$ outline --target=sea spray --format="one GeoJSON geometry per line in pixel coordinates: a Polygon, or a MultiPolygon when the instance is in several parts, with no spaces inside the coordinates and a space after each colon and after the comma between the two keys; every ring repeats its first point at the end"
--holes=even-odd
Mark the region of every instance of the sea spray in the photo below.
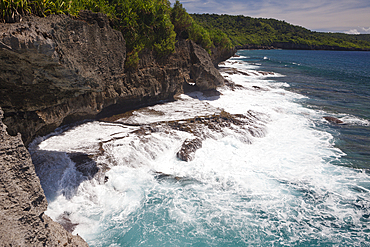
{"type": "Polygon", "coordinates": [[[56,220],[62,215],[67,215],[75,226],[74,231],[85,238],[91,246],[210,246],[236,246],[329,245],[364,246],[368,244],[370,231],[369,221],[370,209],[370,179],[365,172],[337,165],[346,154],[335,146],[333,133],[326,131],[322,111],[301,105],[308,97],[288,90],[290,84],[276,81],[282,74],[259,71],[259,66],[246,63],[240,57],[229,60],[221,68],[225,77],[229,81],[225,87],[219,89],[221,94],[209,97],[197,92],[181,96],[179,101],[144,108],[114,122],[89,122],[36,141],[29,147],[49,203],[47,214],[56,220]],[[218,116],[222,113],[250,115],[250,121],[239,125],[232,122],[212,128],[201,122],[191,125],[197,117],[218,116]],[[93,178],[84,176],[75,167],[71,157],[75,153],[87,154],[99,169],[93,178]],[[189,163],[178,159],[176,154],[186,139],[202,138],[202,146],[194,152],[194,157],[189,163]]]}

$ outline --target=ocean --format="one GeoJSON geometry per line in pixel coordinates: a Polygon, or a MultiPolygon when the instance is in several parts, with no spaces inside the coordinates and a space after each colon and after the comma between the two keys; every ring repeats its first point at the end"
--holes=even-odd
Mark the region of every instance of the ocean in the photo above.
{"type": "Polygon", "coordinates": [[[220,65],[220,71],[227,81],[225,86],[218,89],[219,93],[206,93],[196,92],[180,95],[176,101],[165,102],[100,121],[87,121],[78,125],[61,127],[47,136],[36,138],[28,147],[49,204],[46,214],[86,240],[92,246],[370,246],[370,52],[279,50],[239,50],[237,55],[220,65]]]}

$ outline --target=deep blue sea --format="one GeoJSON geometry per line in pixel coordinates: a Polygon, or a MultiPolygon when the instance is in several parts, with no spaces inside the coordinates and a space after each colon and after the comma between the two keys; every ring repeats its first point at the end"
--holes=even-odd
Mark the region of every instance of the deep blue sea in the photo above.
{"type": "Polygon", "coordinates": [[[205,94],[198,92],[180,95],[177,100],[139,109],[123,116],[114,122],[100,121],[86,122],[77,126],[60,128],[50,135],[35,139],[29,149],[49,204],[46,214],[85,239],[90,246],[332,246],[370,246],[370,52],[275,50],[239,50],[237,56],[220,65],[220,71],[229,83],[218,89],[220,94],[205,94]],[[178,159],[177,154],[184,144],[201,139],[201,144],[188,162],[178,159]],[[226,113],[233,117],[231,121],[219,124],[209,122],[212,117],[226,113]],[[184,123],[195,122],[196,118],[199,124],[188,127],[184,123]],[[339,123],[327,122],[328,117],[337,119],[339,123]]]}
{"type": "Polygon", "coordinates": [[[247,56],[244,60],[249,63],[256,63],[260,64],[262,70],[273,71],[286,75],[277,81],[287,82],[291,87],[289,90],[308,96],[302,103],[308,107],[318,109],[327,112],[329,116],[343,117],[349,120],[351,119],[355,121],[342,125],[331,125],[329,131],[336,137],[336,146],[345,152],[347,155],[341,162],[342,164],[358,168],[365,168],[370,169],[370,128],[369,124],[370,118],[370,52],[328,51],[286,50],[254,50],[250,51],[239,51],[239,54],[247,56]]]}

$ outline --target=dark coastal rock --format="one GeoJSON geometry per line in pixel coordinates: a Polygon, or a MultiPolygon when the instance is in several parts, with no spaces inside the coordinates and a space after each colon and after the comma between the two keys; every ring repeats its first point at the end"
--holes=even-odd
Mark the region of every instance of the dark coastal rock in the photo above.
{"type": "Polygon", "coordinates": [[[337,118],[328,116],[324,116],[323,118],[329,122],[331,123],[338,124],[343,124],[345,123],[341,120],[337,118]]]}
{"type": "Polygon", "coordinates": [[[218,68],[218,66],[221,62],[225,61],[231,57],[235,56],[235,54],[237,51],[237,49],[233,47],[234,48],[225,48],[219,47],[215,47],[211,49],[211,58],[213,62],[214,66],[218,68]]]}
{"type": "Polygon", "coordinates": [[[178,181],[183,178],[169,174],[161,172],[155,172],[155,178],[158,180],[171,180],[178,181]]]}
{"type": "Polygon", "coordinates": [[[123,83],[124,63],[126,55],[125,43],[121,33],[112,29],[108,24],[108,19],[103,14],[98,15],[87,11],[81,14],[87,21],[76,20],[64,15],[52,15],[45,18],[31,17],[25,17],[21,23],[0,25],[0,40],[3,46],[0,50],[0,105],[5,113],[4,123],[9,127],[8,131],[10,135],[22,134],[22,138],[27,145],[36,135],[43,135],[51,131],[61,124],[95,116],[105,105],[114,103],[115,98],[119,96],[114,88],[123,83]],[[93,25],[91,19],[96,16],[97,20],[93,25]]]}
{"type": "MultiPolygon", "coordinates": [[[[73,236],[43,213],[47,207],[46,199],[28,152],[25,147],[38,135],[46,135],[61,125],[87,119],[99,118],[167,100],[173,100],[176,95],[184,92],[184,87],[189,86],[190,90],[213,90],[225,81],[214,66],[214,62],[206,51],[192,41],[181,40],[176,43],[176,50],[171,56],[156,58],[151,51],[145,50],[140,54],[140,61],[138,69],[125,71],[126,47],[121,33],[111,28],[105,15],[88,11],[81,11],[78,20],[64,15],[53,15],[43,18],[32,16],[25,16],[16,23],[0,24],[0,105],[5,113],[0,112],[8,129],[0,122],[0,163],[2,171],[0,178],[0,244],[7,246],[88,246],[80,237],[73,236]]],[[[70,158],[75,161],[77,170],[87,177],[102,175],[94,163],[85,154],[71,154],[70,158]]],[[[68,217],[62,215],[59,219],[67,230],[72,231],[76,223],[70,222],[68,217]]],[[[220,51],[219,55],[226,59],[228,55],[220,51]]],[[[101,181],[108,182],[108,177],[104,176],[101,181]]]]}
{"type": "Polygon", "coordinates": [[[2,246],[87,246],[83,239],[78,236],[74,236],[66,231],[61,225],[52,221],[44,212],[47,208],[47,202],[44,193],[42,189],[29,153],[25,147],[19,134],[16,136],[10,136],[6,131],[6,127],[2,122],[3,113],[0,107],[0,110],[0,196],[0,242],[2,246]]]}
{"type": "Polygon", "coordinates": [[[161,172],[156,171],[158,172],[154,172],[154,176],[158,181],[163,182],[163,181],[170,182],[180,183],[183,185],[198,183],[200,183],[201,182],[193,178],[176,176],[174,175],[161,172]]]}
{"type": "Polygon", "coordinates": [[[199,138],[194,138],[196,139],[188,140],[188,139],[184,141],[182,145],[180,150],[177,153],[177,157],[182,160],[185,161],[190,161],[194,159],[196,150],[202,147],[202,140],[199,138]]]}
{"type": "Polygon", "coordinates": [[[230,75],[239,74],[247,76],[250,76],[250,74],[246,72],[236,69],[236,68],[225,67],[221,69],[220,68],[220,72],[222,72],[230,75]]]}
{"type": "Polygon", "coordinates": [[[77,223],[73,223],[70,219],[70,213],[66,212],[62,213],[64,214],[59,215],[57,219],[56,219],[58,223],[62,225],[65,230],[71,233],[73,232],[78,224],[77,223]]]}
{"type": "Polygon", "coordinates": [[[76,170],[82,173],[84,177],[92,178],[98,173],[99,169],[97,166],[96,162],[88,155],[84,153],[69,153],[68,155],[71,160],[75,163],[76,170]]]}
{"type": "MultiPolygon", "coordinates": [[[[232,114],[222,110],[219,112],[211,115],[199,116],[192,118],[169,121],[161,121],[153,123],[134,126],[141,126],[133,132],[147,145],[148,139],[152,133],[162,133],[167,134],[176,131],[186,132],[192,136],[183,141],[176,154],[178,159],[185,161],[190,161],[194,159],[196,151],[202,147],[202,142],[208,138],[217,139],[225,137],[231,134],[240,141],[249,145],[254,137],[259,138],[265,136],[265,122],[261,114],[251,111],[244,114],[232,114]]],[[[115,124],[130,125],[129,116],[125,119],[119,119],[121,120],[115,124]]],[[[112,137],[112,139],[105,141],[106,144],[117,139],[112,137]]],[[[104,121],[113,121],[116,119],[107,119],[104,121]]]]}
{"type": "Polygon", "coordinates": [[[244,71],[234,68],[228,67],[224,67],[220,69],[220,73],[221,72],[231,75],[238,74],[246,76],[251,76],[252,74],[258,76],[264,76],[275,75],[274,72],[262,71],[250,71],[250,73],[248,73],[244,71]]]}
{"type": "MultiPolygon", "coordinates": [[[[152,51],[144,50],[140,55],[140,62],[137,69],[125,71],[124,66],[126,55],[125,42],[121,33],[112,29],[105,15],[88,11],[82,11],[78,20],[64,15],[53,15],[43,18],[29,16],[24,18],[22,22],[13,24],[7,23],[0,26],[0,105],[5,113],[4,123],[9,126],[8,133],[14,136],[19,132],[27,146],[36,135],[45,135],[61,125],[89,118],[100,118],[156,103],[162,100],[173,100],[174,96],[184,92],[184,86],[191,90],[210,90],[222,85],[224,81],[207,52],[192,41],[181,40],[177,42],[175,53],[163,58],[156,58],[152,51]]],[[[227,58],[227,54],[222,54],[222,58],[227,58]]]]}
{"type": "Polygon", "coordinates": [[[206,90],[215,89],[220,86],[224,85],[224,80],[219,71],[215,68],[211,59],[206,51],[198,45],[191,41],[189,42],[190,48],[190,56],[191,58],[190,62],[191,66],[190,71],[190,77],[195,80],[195,84],[201,90],[206,90]]]}

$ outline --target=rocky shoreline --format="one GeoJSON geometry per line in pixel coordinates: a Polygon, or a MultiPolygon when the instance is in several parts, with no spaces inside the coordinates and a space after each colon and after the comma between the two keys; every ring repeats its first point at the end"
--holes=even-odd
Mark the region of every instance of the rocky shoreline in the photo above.
{"type": "Polygon", "coordinates": [[[224,79],[216,68],[217,64],[235,54],[235,50],[214,49],[212,57],[201,47],[189,40],[178,40],[175,53],[165,58],[158,58],[150,51],[145,51],[140,54],[140,62],[137,69],[125,70],[126,47],[122,34],[111,28],[105,15],[88,11],[82,11],[78,20],[64,15],[52,15],[44,18],[34,17],[25,17],[21,23],[0,24],[0,107],[4,110],[0,112],[0,139],[0,164],[2,172],[0,181],[1,185],[0,202],[0,242],[7,246],[88,246],[80,237],[72,235],[59,224],[54,222],[43,213],[47,207],[47,202],[26,147],[35,137],[49,133],[59,126],[87,119],[98,119],[166,100],[174,100],[178,94],[194,90],[213,90],[224,84],[224,79]]]}
{"type": "Polygon", "coordinates": [[[0,241],[2,246],[88,246],[81,237],[73,235],[67,231],[59,224],[51,220],[44,212],[47,208],[47,203],[43,189],[42,189],[29,153],[22,141],[19,133],[17,136],[10,136],[6,131],[6,126],[2,123],[3,113],[0,107],[0,164],[1,168],[0,179],[0,241]]]}

